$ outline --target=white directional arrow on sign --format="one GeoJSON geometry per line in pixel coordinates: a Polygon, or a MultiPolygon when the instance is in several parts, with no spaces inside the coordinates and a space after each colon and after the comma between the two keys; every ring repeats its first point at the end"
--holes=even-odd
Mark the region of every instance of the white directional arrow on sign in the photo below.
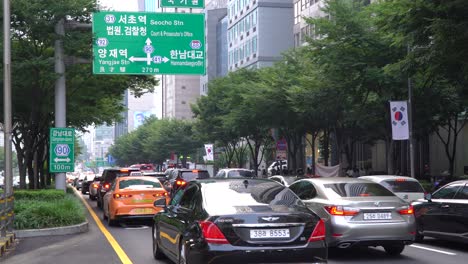
{"type": "Polygon", "coordinates": [[[69,163],[71,160],[71,159],[67,157],[67,158],[62,159],[58,158],[56,158],[53,160],[57,163],[58,162],[65,162],[69,163]]]}
{"type": "Polygon", "coordinates": [[[132,56],[128,59],[133,62],[138,61],[145,61],[149,63],[151,62],[151,58],[147,57],[149,58],[137,57],[132,56]]]}
{"type": "Polygon", "coordinates": [[[166,57],[165,57],[161,60],[165,63],[166,63],[170,60],[166,57]]]}

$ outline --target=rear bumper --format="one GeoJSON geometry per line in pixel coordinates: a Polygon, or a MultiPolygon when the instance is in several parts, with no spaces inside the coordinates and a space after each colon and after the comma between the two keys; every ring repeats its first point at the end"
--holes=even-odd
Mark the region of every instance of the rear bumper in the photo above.
{"type": "Polygon", "coordinates": [[[217,263],[221,264],[238,263],[295,263],[299,262],[316,263],[327,263],[328,251],[323,242],[323,247],[313,247],[308,245],[303,247],[287,248],[265,248],[237,247],[230,245],[209,245],[205,248],[201,249],[192,245],[187,253],[190,260],[194,263],[217,263]]]}
{"type": "Polygon", "coordinates": [[[332,217],[329,222],[327,227],[329,231],[327,235],[327,239],[329,247],[349,247],[355,245],[375,246],[398,243],[411,244],[415,238],[416,226],[413,216],[408,222],[404,221],[396,222],[367,223],[363,222],[348,222],[342,217],[332,217]]]}

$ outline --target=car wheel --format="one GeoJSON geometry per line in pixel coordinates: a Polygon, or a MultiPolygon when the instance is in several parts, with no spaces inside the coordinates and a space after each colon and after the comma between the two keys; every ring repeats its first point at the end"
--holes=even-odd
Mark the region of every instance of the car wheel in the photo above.
{"type": "Polygon", "coordinates": [[[415,241],[418,242],[422,242],[424,239],[424,235],[418,230],[417,232],[416,230],[415,241]]]}
{"type": "Polygon", "coordinates": [[[399,255],[404,250],[405,246],[404,244],[397,244],[393,245],[389,245],[383,246],[387,254],[395,256],[395,255],[399,255]]]}
{"type": "Polygon", "coordinates": [[[89,195],[89,199],[93,201],[96,200],[96,197],[92,195],[89,195]]]}
{"type": "Polygon", "coordinates": [[[102,209],[102,202],[100,198],[98,196],[97,199],[97,204],[98,208],[102,209]]]}
{"type": "Polygon", "coordinates": [[[164,258],[165,256],[164,254],[159,247],[158,242],[158,232],[156,224],[154,224],[153,229],[153,240],[152,238],[153,244],[153,255],[156,260],[159,260],[164,258]]]}
{"type": "Polygon", "coordinates": [[[82,187],[81,192],[83,195],[86,194],[86,190],[83,188],[82,187]]]}
{"type": "Polygon", "coordinates": [[[188,264],[189,262],[187,261],[186,252],[186,247],[184,242],[182,242],[180,246],[179,257],[179,262],[177,263],[182,264],[188,264]]]}

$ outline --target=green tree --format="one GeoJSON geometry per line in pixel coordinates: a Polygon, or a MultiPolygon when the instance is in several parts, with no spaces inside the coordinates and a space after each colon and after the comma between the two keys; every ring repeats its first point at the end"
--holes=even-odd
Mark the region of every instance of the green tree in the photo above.
{"type": "Polygon", "coordinates": [[[372,10],[375,15],[376,24],[381,31],[386,33],[388,39],[392,40],[394,46],[401,47],[408,47],[408,54],[393,67],[402,69],[414,80],[416,95],[420,94],[427,96],[416,100],[416,105],[414,110],[416,119],[415,126],[416,130],[428,133],[435,131],[444,145],[445,152],[449,163],[449,173],[453,177],[457,145],[457,139],[459,134],[468,122],[467,110],[468,102],[468,61],[462,58],[468,58],[468,48],[466,44],[468,40],[468,19],[467,15],[468,9],[467,1],[459,0],[449,1],[427,0],[391,0],[379,2],[372,10]]]}
{"type": "MultiPolygon", "coordinates": [[[[39,173],[40,186],[44,186],[50,183],[50,179],[46,166],[41,166],[48,161],[48,135],[49,127],[54,126],[54,87],[57,76],[54,72],[54,41],[58,38],[62,38],[64,42],[64,48],[67,55],[88,59],[92,57],[91,51],[92,35],[90,31],[67,30],[64,37],[56,35],[54,29],[59,20],[64,19],[67,24],[74,22],[83,23],[91,23],[91,15],[97,3],[91,0],[71,0],[61,1],[59,6],[56,1],[48,0],[29,1],[21,0],[14,0],[12,4],[12,67],[13,119],[14,124],[13,141],[17,154],[20,171],[20,188],[26,188],[25,178],[28,174],[33,188],[34,167],[40,168],[39,173]]],[[[111,123],[120,119],[119,113],[125,109],[122,103],[123,91],[129,88],[140,94],[153,89],[155,82],[152,78],[129,76],[96,76],[91,74],[90,64],[67,64],[67,125],[83,131],[87,125],[96,124],[111,123]]]]}

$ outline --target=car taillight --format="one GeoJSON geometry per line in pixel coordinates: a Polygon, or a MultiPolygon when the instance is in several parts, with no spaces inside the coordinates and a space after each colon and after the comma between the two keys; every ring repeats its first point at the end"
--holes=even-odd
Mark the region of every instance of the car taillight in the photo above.
{"type": "Polygon", "coordinates": [[[93,186],[93,188],[98,188],[99,186],[99,184],[94,183],[93,186]]]}
{"type": "Polygon", "coordinates": [[[122,194],[116,193],[112,195],[114,196],[113,197],[116,199],[129,198],[133,196],[129,194],[122,194]]]}
{"type": "Polygon", "coordinates": [[[409,205],[398,211],[400,213],[398,214],[405,215],[409,215],[414,214],[414,209],[412,205],[409,205]]]}
{"type": "Polygon", "coordinates": [[[357,208],[352,208],[340,206],[327,206],[323,207],[332,215],[337,216],[354,216],[358,214],[359,213],[359,209],[357,208]]]}
{"type": "Polygon", "coordinates": [[[176,185],[181,186],[185,185],[187,183],[185,181],[181,180],[177,180],[176,183],[176,185]]]}
{"type": "Polygon", "coordinates": [[[107,190],[110,189],[110,184],[109,183],[105,183],[103,186],[103,188],[107,190]]]}
{"type": "Polygon", "coordinates": [[[207,243],[216,244],[229,244],[229,243],[217,225],[212,222],[208,221],[199,221],[199,224],[202,230],[203,235],[207,243]]]}
{"type": "Polygon", "coordinates": [[[162,193],[153,194],[154,197],[164,197],[168,195],[168,193],[166,192],[162,193]]]}
{"type": "Polygon", "coordinates": [[[310,242],[319,241],[325,240],[326,232],[325,223],[323,219],[320,219],[317,223],[308,241],[310,242]]]}

